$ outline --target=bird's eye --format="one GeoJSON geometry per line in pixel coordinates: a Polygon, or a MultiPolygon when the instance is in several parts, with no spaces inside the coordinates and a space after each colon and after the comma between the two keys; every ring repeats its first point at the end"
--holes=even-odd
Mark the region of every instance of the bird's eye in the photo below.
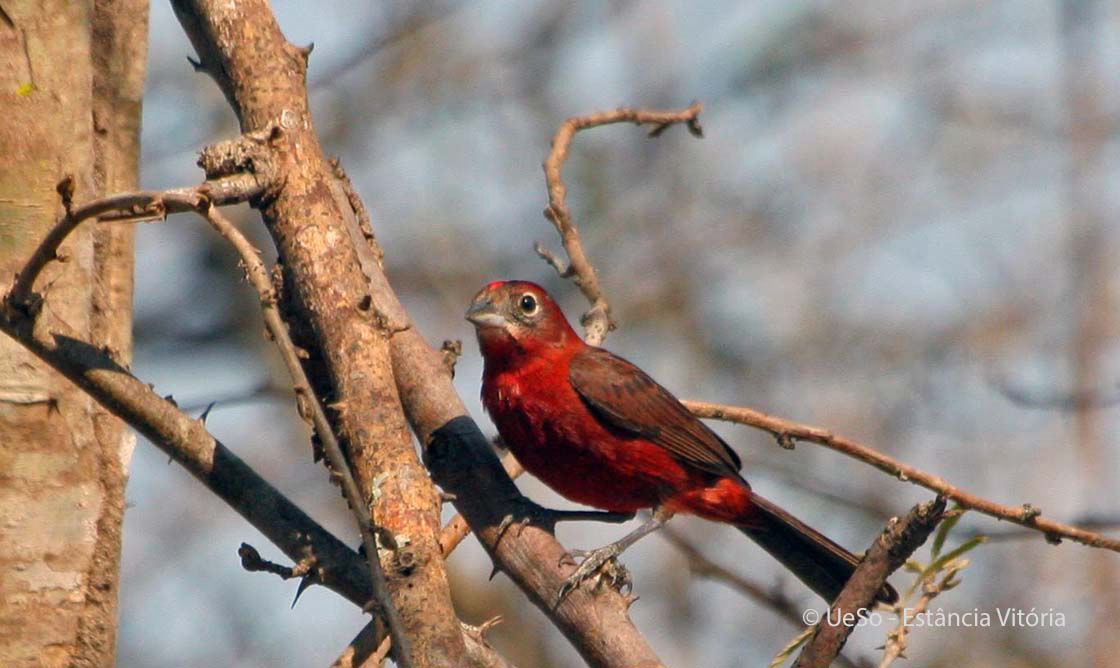
{"type": "Polygon", "coordinates": [[[521,311],[526,315],[533,315],[539,310],[539,304],[535,296],[530,293],[525,293],[519,299],[518,304],[521,311]]]}

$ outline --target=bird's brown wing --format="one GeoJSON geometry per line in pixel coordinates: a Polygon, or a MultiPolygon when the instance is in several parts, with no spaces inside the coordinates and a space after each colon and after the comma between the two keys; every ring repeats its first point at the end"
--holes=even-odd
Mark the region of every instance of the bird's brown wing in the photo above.
{"type": "Polygon", "coordinates": [[[741,465],[740,459],[720,437],[693,415],[667,390],[630,362],[603,349],[588,346],[573,357],[570,369],[570,380],[574,388],[597,416],[612,427],[634,434],[663,447],[679,459],[717,474],[737,476],[741,465]]]}

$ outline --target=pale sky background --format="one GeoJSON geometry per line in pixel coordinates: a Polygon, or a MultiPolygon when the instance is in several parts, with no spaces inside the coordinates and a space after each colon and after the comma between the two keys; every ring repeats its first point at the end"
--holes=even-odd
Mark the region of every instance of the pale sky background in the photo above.
{"type": "MultiPolygon", "coordinates": [[[[455,385],[486,432],[494,433],[478,402],[480,359],[463,311],[478,286],[500,277],[538,280],[555,292],[574,321],[586,304],[531,252],[534,239],[560,247],[541,211],[546,201],[541,164],[556,126],[567,116],[621,105],[675,106],[704,101],[702,141],[675,127],[654,141],[632,126],[601,128],[577,137],[567,169],[571,205],[621,325],[606,343],[683,397],[738,403],[828,427],[1003,503],[1032,503],[1060,521],[1116,514],[1120,379],[1115,300],[1119,193],[1120,8],[1104,2],[551,2],[428,3],[274,2],[277,19],[292,43],[316,43],[311,62],[312,105],[325,150],[340,157],[372,214],[393,283],[428,340],[464,339],[455,385]],[[1076,389],[1089,391],[1097,405],[1083,412],[1029,406],[1009,395],[1061,399],[1076,389]]],[[[280,552],[155,448],[139,445],[127,491],[119,663],[123,666],[327,666],[364,624],[360,611],[326,589],[312,588],[289,610],[296,584],[241,570],[235,550],[245,540],[280,562],[280,552]]],[[[138,229],[135,373],[185,406],[248,393],[270,378],[286,383],[232,255],[201,220],[180,216],[138,229]]],[[[985,545],[974,552],[962,586],[938,598],[934,607],[956,612],[1014,607],[1064,613],[1065,628],[919,629],[912,636],[907,666],[1104,666],[1115,653],[1120,559],[1071,544],[1053,547],[1034,537],[985,545]]],[[[797,632],[792,626],[721,584],[691,578],[683,558],[661,538],[651,536],[623,558],[636,580],[633,619],[670,666],[761,666],[797,632]]],[[[783,452],[764,433],[717,425],[746,461],[746,475],[759,490],[854,550],[864,550],[887,517],[933,495],[808,443],[783,452]],[[866,507],[857,510],[802,488],[815,487],[866,507]]],[[[194,154],[205,143],[237,134],[236,121],[214,84],[186,64],[193,52],[166,3],[152,4],[148,90],[144,103],[142,186],[153,189],[198,183],[194,154]]],[[[340,496],[311,458],[306,431],[287,400],[216,407],[208,422],[213,433],[345,541],[359,543],[340,496]]],[[[488,582],[489,560],[471,538],[450,559],[457,605],[469,623],[504,614],[491,641],[522,667],[580,665],[572,648],[502,575],[488,582]]],[[[736,531],[685,519],[673,521],[714,559],[811,607],[824,606],[736,531]]],[[[564,525],[558,535],[567,546],[593,548],[622,534],[619,527],[564,525]]],[[[861,629],[847,646],[849,657],[877,659],[886,629],[861,629]]],[[[238,216],[261,248],[272,248],[257,216],[245,208],[238,216]]],[[[518,483],[534,500],[569,507],[534,480],[518,483]]],[[[970,513],[961,530],[1003,531],[1010,527],[970,513]]]]}

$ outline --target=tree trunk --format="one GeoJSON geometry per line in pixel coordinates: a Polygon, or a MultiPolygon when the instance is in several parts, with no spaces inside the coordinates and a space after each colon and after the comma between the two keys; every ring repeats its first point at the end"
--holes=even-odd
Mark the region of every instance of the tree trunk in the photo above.
{"type": "MultiPolygon", "coordinates": [[[[134,439],[121,422],[96,406],[85,394],[7,337],[0,339],[0,664],[7,666],[40,665],[112,666],[115,652],[120,538],[126,470],[134,439]]],[[[147,4],[143,1],[18,0],[4,3],[0,14],[0,156],[0,291],[7,288],[16,270],[64,211],[54,186],[65,176],[72,175],[78,203],[111,191],[135,189],[147,29],[147,4]]],[[[45,299],[38,324],[106,347],[117,360],[127,365],[131,351],[132,238],[127,225],[83,227],[62,247],[66,262],[51,264],[36,287],[45,299]]]]}

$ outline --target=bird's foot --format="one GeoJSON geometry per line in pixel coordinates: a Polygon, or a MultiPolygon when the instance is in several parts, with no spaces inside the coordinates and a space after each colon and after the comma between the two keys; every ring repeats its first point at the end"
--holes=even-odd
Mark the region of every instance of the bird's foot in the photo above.
{"type": "Polygon", "coordinates": [[[626,546],[613,543],[593,551],[571,550],[564,561],[571,561],[573,556],[582,557],[582,561],[571,575],[567,578],[558,591],[554,607],[560,605],[567,596],[584,582],[594,577],[600,583],[605,581],[611,587],[619,590],[633,588],[629,572],[617,559],[626,546]]]}

